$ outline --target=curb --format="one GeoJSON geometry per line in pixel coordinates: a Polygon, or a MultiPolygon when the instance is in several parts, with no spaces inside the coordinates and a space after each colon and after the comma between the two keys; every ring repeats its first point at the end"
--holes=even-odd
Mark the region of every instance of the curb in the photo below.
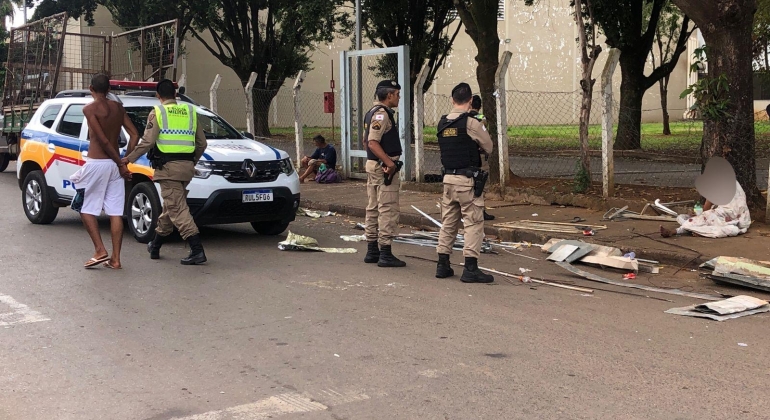
{"type": "MultiPolygon", "coordinates": [[[[710,259],[706,256],[695,257],[695,255],[666,251],[652,248],[633,246],[617,243],[613,245],[624,253],[634,252],[641,258],[658,261],[662,264],[679,267],[688,266],[696,267],[710,259]]],[[[544,244],[556,236],[546,232],[537,232],[520,229],[497,228],[489,225],[485,230],[486,235],[494,235],[503,241],[514,242],[528,242],[536,244],[544,244]]],[[[329,211],[344,215],[355,217],[365,217],[365,207],[324,203],[301,198],[301,206],[307,208],[319,211],[329,211]]],[[[425,219],[423,216],[409,213],[401,213],[399,224],[426,230],[436,230],[436,226],[425,219]]],[[[564,239],[581,239],[588,243],[607,246],[607,244],[594,242],[585,237],[578,237],[572,238],[565,235],[564,239]]]]}

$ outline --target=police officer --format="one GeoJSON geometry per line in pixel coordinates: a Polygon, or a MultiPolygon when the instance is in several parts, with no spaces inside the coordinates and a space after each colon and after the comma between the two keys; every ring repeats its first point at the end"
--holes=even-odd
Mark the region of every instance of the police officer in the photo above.
{"type": "Polygon", "coordinates": [[[365,230],[368,247],[364,263],[376,263],[380,267],[404,267],[406,263],[393,256],[391,248],[393,239],[397,236],[400,210],[399,199],[400,179],[398,173],[397,162],[402,154],[402,149],[397,125],[395,121],[393,108],[398,106],[401,87],[396,81],[384,80],[377,85],[375,95],[377,100],[365,116],[365,143],[367,151],[367,161],[366,165],[368,205],[366,209],[365,230]],[[393,180],[389,185],[385,185],[385,177],[389,177],[393,180]]]}
{"type": "Polygon", "coordinates": [[[452,90],[453,111],[449,114],[442,117],[437,128],[437,134],[444,175],[444,189],[441,203],[442,223],[437,250],[439,257],[436,274],[436,278],[446,278],[454,275],[449,259],[461,222],[464,218],[464,245],[465,266],[460,280],[467,283],[493,283],[493,277],[479,270],[478,261],[484,236],[484,221],[483,212],[484,206],[483,185],[477,185],[481,173],[482,158],[480,150],[490,154],[493,146],[490,137],[482,123],[468,114],[471,106],[472,94],[470,86],[466,83],[461,83],[452,90]]]}
{"type": "Polygon", "coordinates": [[[137,146],[129,144],[128,148],[130,152],[123,161],[133,162],[148,152],[152,152],[151,157],[154,173],[153,180],[160,185],[163,202],[163,210],[158,219],[155,238],[147,245],[151,259],[159,259],[161,247],[176,226],[182,238],[190,244],[190,255],[180,261],[184,265],[204,264],[207,260],[200,238],[198,229],[190,213],[187,203],[187,186],[194,176],[196,164],[208,146],[202,126],[197,124],[197,115],[193,106],[188,104],[177,104],[175,87],[172,81],[166,79],[157,84],[156,95],[163,105],[157,106],[149,114],[143,139],[137,146]]]}
{"type": "MultiPolygon", "coordinates": [[[[471,103],[471,108],[468,114],[469,116],[477,119],[483,124],[486,129],[487,126],[487,121],[484,115],[480,112],[482,107],[482,101],[480,95],[473,95],[471,103]]],[[[484,152],[481,169],[485,171],[489,171],[489,154],[484,152]]],[[[495,220],[495,216],[487,213],[485,208],[484,211],[484,220],[487,221],[495,220]]]]}

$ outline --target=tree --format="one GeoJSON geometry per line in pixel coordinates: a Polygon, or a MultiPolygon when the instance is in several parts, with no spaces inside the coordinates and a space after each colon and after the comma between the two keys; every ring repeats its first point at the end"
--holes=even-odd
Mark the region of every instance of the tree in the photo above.
{"type": "Polygon", "coordinates": [[[590,154],[588,136],[593,90],[596,80],[592,75],[596,61],[602,50],[601,46],[597,44],[597,32],[593,0],[584,0],[580,1],[573,1],[574,15],[577,27],[581,67],[582,72],[580,81],[581,91],[581,106],[579,122],[579,137],[581,146],[580,167],[576,176],[576,191],[584,192],[590,188],[592,178],[590,164],[590,154]]]}
{"type": "MultiPolygon", "coordinates": [[[[409,45],[410,49],[410,72],[409,77],[413,96],[419,89],[422,93],[427,92],[451,49],[453,43],[462,26],[458,25],[451,34],[448,30],[456,20],[453,0],[400,0],[394,1],[370,0],[362,2],[361,11],[362,20],[361,24],[363,35],[373,46],[380,48],[409,45]],[[427,61],[430,71],[423,87],[414,86],[419,73],[427,61]]],[[[383,58],[379,64],[379,73],[386,77],[393,77],[392,70],[396,68],[395,57],[390,55],[383,58]]]]}
{"type": "MultiPolygon", "coordinates": [[[[476,75],[486,117],[488,121],[489,132],[494,141],[497,135],[496,97],[494,96],[495,84],[495,74],[499,64],[499,49],[500,41],[497,30],[498,0],[453,0],[458,13],[467,33],[471,38],[476,46],[477,52],[475,59],[477,63],[476,75]]],[[[500,180],[499,165],[499,149],[495,147],[490,157],[490,178],[493,183],[500,180]]]]}
{"type": "MultiPolygon", "coordinates": [[[[709,158],[714,155],[725,157],[734,167],[738,180],[746,192],[750,202],[754,208],[763,204],[756,180],[755,142],[753,99],[752,34],[754,13],[756,9],[756,0],[672,0],[700,29],[707,47],[708,75],[706,81],[711,87],[722,86],[713,96],[717,96],[715,104],[724,107],[721,118],[705,119],[701,153],[704,165],[709,158]]],[[[699,104],[702,113],[707,112],[710,104],[699,104]]]]}
{"type": "MultiPolygon", "coordinates": [[[[661,12],[660,19],[655,31],[655,43],[657,47],[657,59],[654,50],[650,56],[652,61],[653,68],[659,68],[658,63],[662,64],[671,61],[677,47],[682,28],[681,23],[685,17],[682,15],[681,11],[672,3],[666,2],[661,12]],[[677,43],[672,45],[672,41],[677,43]]],[[[663,135],[671,135],[670,122],[670,116],[668,112],[667,100],[668,96],[668,88],[670,80],[670,72],[664,75],[658,82],[660,90],[660,96],[663,121],[663,135]]],[[[651,4],[646,9],[651,12],[651,4]]]]}
{"type": "Polygon", "coordinates": [[[77,19],[82,17],[90,26],[94,26],[94,14],[99,4],[98,0],[28,0],[28,3],[36,2],[36,8],[31,20],[37,20],[67,11],[68,16],[72,18],[77,19]]]}
{"type": "Polygon", "coordinates": [[[764,72],[770,72],[770,0],[757,0],[757,10],[754,17],[753,36],[753,44],[754,62],[755,68],[759,69],[764,72]]]}
{"type": "Polygon", "coordinates": [[[692,31],[689,18],[685,16],[680,23],[681,27],[673,52],[667,61],[663,62],[648,76],[644,74],[647,60],[652,48],[662,11],[669,0],[593,0],[596,20],[606,38],[607,45],[620,50],[621,84],[620,112],[618,119],[618,130],[614,148],[622,150],[641,149],[641,126],[642,104],[644,93],[661,79],[673,71],[681,54],[686,50],[688,38],[692,31]],[[649,4],[649,19],[645,18],[645,4],[649,4]]]}
{"type": "Polygon", "coordinates": [[[333,42],[336,27],[345,23],[346,15],[342,10],[343,0],[304,0],[300,2],[292,0],[188,0],[192,10],[197,10],[193,23],[193,36],[203,44],[207,50],[225,65],[232,68],[245,88],[253,71],[257,74],[256,82],[253,88],[253,107],[255,118],[255,136],[269,137],[268,116],[270,103],[287,78],[294,76],[301,70],[310,71],[311,53],[318,43],[333,42]],[[204,38],[205,31],[211,35],[210,39],[204,38]]]}

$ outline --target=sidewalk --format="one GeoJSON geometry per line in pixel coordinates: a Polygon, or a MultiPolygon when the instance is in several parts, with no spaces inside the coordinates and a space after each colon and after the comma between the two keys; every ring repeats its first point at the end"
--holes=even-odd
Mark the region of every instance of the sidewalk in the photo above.
{"type": "MultiPolygon", "coordinates": [[[[485,232],[507,241],[526,241],[542,245],[553,237],[582,240],[587,242],[616,247],[625,252],[634,251],[639,258],[657,260],[664,264],[679,266],[687,264],[692,267],[718,256],[742,257],[757,260],[767,260],[770,253],[770,229],[763,223],[755,222],[747,234],[734,238],[712,239],[687,236],[665,239],[658,234],[660,222],[632,220],[624,221],[602,221],[603,212],[581,208],[522,204],[486,199],[487,212],[496,216],[496,220],[486,222],[485,232]],[[606,230],[599,230],[594,237],[585,237],[581,234],[569,235],[520,229],[497,228],[493,224],[525,220],[568,223],[575,217],[585,218],[584,224],[608,226],[606,230]]],[[[364,217],[367,198],[364,182],[350,180],[339,184],[321,185],[311,182],[301,185],[302,207],[326,211],[331,211],[355,217],[364,217]]],[[[435,230],[436,226],[411,207],[416,207],[438,220],[442,217],[437,206],[440,194],[402,190],[400,224],[417,228],[435,230]]],[[[667,222],[666,226],[675,227],[675,223],[667,222]]],[[[641,211],[641,205],[630,210],[641,211]]]]}

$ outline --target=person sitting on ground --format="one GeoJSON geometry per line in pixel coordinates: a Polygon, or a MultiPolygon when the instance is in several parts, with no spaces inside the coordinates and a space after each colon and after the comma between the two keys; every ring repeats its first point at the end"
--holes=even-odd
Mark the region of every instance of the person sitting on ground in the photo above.
{"type": "Polygon", "coordinates": [[[323,181],[328,178],[332,178],[326,172],[330,170],[334,172],[334,177],[336,180],[336,165],[337,157],[335,148],[331,145],[326,143],[325,137],[318,135],[313,138],[315,143],[316,149],[312,156],[305,156],[301,161],[302,167],[307,166],[306,170],[300,177],[300,182],[303,182],[312,175],[318,181],[323,181]],[[324,174],[327,176],[322,177],[324,174]]]}
{"type": "MultiPolygon", "coordinates": [[[[484,126],[486,129],[487,121],[483,114],[479,113],[482,107],[482,101],[480,95],[473,95],[471,103],[471,108],[469,112],[468,111],[469,116],[473,117],[479,120],[484,126]]],[[[489,154],[483,153],[482,169],[489,172],[489,154]]],[[[484,208],[483,213],[485,221],[490,221],[495,219],[495,216],[488,214],[484,208]]]]}
{"type": "Polygon", "coordinates": [[[726,160],[720,157],[712,157],[709,161],[703,174],[696,181],[696,189],[706,200],[703,211],[700,215],[680,215],[676,220],[681,226],[674,231],[660,226],[661,236],[667,238],[672,236],[690,233],[696,236],[712,238],[720,238],[736,236],[746,233],[752,222],[745,193],[735,176],[734,170],[726,160]]]}

